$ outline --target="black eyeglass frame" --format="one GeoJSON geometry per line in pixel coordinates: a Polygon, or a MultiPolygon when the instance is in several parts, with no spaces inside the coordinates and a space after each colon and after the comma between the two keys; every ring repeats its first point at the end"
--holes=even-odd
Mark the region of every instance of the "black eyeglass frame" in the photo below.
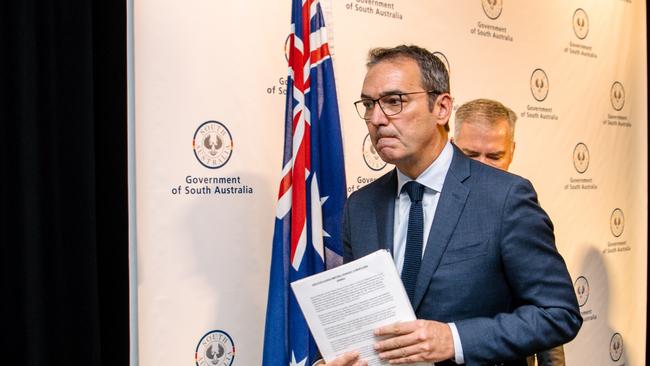
{"type": "Polygon", "coordinates": [[[370,118],[366,118],[365,115],[367,110],[369,111],[374,110],[375,105],[378,104],[382,112],[388,117],[396,115],[400,113],[403,109],[403,105],[404,101],[402,97],[406,95],[420,94],[425,93],[429,94],[440,95],[441,93],[434,89],[434,90],[403,93],[393,93],[382,96],[376,99],[367,98],[361,99],[353,103],[358,114],[360,118],[366,121],[370,120],[370,118]],[[385,111],[380,100],[392,96],[398,96],[400,101],[400,107],[399,111],[390,114],[385,111]],[[372,100],[373,104],[372,108],[368,109],[361,103],[367,102],[372,100]],[[359,109],[359,104],[365,113],[362,113],[359,109]]]}

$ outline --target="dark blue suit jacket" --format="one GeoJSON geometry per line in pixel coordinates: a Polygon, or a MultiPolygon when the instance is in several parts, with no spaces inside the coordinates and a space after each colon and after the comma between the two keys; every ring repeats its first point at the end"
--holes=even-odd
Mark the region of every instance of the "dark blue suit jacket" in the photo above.
{"type": "MultiPolygon", "coordinates": [[[[428,239],[417,283],[413,307],[418,318],[455,323],[461,340],[466,365],[500,364],[525,364],[525,356],[568,342],[575,337],[582,322],[573,286],[564,261],[555,248],[552,222],[538,203],[536,193],[530,182],[520,177],[488,166],[465,157],[459,149],[455,147],[453,159],[444,183],[428,239]]],[[[394,203],[397,187],[397,178],[394,170],[349,196],[345,207],[343,232],[344,246],[344,261],[348,262],[382,248],[392,250],[394,203]]]]}

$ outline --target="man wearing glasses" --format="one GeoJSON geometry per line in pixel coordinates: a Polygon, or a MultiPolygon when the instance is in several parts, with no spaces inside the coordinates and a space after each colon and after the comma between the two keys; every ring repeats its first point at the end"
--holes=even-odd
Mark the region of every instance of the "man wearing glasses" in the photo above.
{"type": "MultiPolygon", "coordinates": [[[[343,223],[344,261],[350,261],[380,249],[387,249],[391,252],[418,320],[390,325],[374,330],[378,341],[374,347],[382,358],[396,365],[424,361],[444,365],[526,365],[526,356],[568,341],[575,337],[582,321],[572,284],[565,263],[555,248],[552,223],[538,204],[534,189],[527,180],[469,159],[448,141],[448,123],[452,109],[447,70],[441,61],[427,50],[414,46],[371,49],[360,100],[355,103],[357,111],[366,124],[374,146],[382,159],[395,165],[396,169],[352,194],[346,204],[343,223]]],[[[331,361],[328,366],[366,365],[355,351],[331,361]]]]}

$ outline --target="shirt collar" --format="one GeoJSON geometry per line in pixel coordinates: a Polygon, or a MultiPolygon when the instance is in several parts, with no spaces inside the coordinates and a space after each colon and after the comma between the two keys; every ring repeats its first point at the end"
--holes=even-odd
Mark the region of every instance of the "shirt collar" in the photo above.
{"type": "MultiPolygon", "coordinates": [[[[445,178],[451,164],[454,151],[451,144],[448,140],[443,149],[439,155],[415,180],[415,181],[436,192],[441,192],[445,178]]],[[[397,169],[398,184],[397,189],[397,196],[399,197],[403,185],[413,180],[397,169]]]]}

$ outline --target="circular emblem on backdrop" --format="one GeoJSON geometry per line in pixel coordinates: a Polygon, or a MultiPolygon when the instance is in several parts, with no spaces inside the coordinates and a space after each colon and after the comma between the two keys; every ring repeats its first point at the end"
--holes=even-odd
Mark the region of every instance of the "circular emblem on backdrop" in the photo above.
{"type": "Polygon", "coordinates": [[[202,337],[197,345],[195,352],[195,358],[196,366],[228,366],[232,365],[235,355],[235,347],[232,339],[226,332],[219,330],[214,330],[207,333],[202,337]]]}
{"type": "Polygon", "coordinates": [[[588,300],[590,291],[589,284],[587,280],[584,276],[579,276],[574,283],[574,288],[580,308],[581,307],[586,304],[587,300],[588,300]]]}
{"type": "Polygon", "coordinates": [[[619,237],[623,233],[625,224],[624,215],[621,209],[617,208],[613,210],[613,211],[610,217],[610,228],[611,232],[615,237],[619,237]]]}
{"type": "Polygon", "coordinates": [[[285,41],[284,48],[284,52],[286,61],[289,62],[290,54],[290,50],[291,44],[290,42],[291,38],[291,34],[289,34],[286,39],[285,41]]]}
{"type": "Polygon", "coordinates": [[[543,69],[535,69],[531,75],[530,84],[531,91],[533,96],[536,100],[541,102],[545,100],[548,94],[549,88],[549,81],[547,76],[543,69]]]}
{"type": "Polygon", "coordinates": [[[387,164],[387,163],[383,161],[372,144],[369,134],[368,133],[364,139],[362,148],[363,156],[364,161],[369,168],[374,171],[378,171],[383,169],[387,164]]]}
{"type": "Polygon", "coordinates": [[[444,54],[440,52],[436,51],[437,52],[433,52],[433,56],[434,54],[445,66],[447,70],[448,74],[450,74],[450,65],[448,60],[444,54]]]}
{"type": "Polygon", "coordinates": [[[222,167],[228,162],[232,154],[233,148],[233,142],[232,137],[229,131],[223,123],[216,121],[207,121],[200,125],[195,132],[192,143],[195,156],[200,163],[204,166],[211,169],[216,169],[222,167]]]}
{"type": "Polygon", "coordinates": [[[612,337],[610,341],[609,350],[611,360],[615,362],[620,360],[621,357],[623,353],[623,341],[622,337],[620,333],[615,333],[612,337]]]}
{"type": "Polygon", "coordinates": [[[573,19],[573,29],[576,36],[581,40],[586,38],[588,34],[589,30],[589,20],[586,12],[583,9],[579,8],[574,12],[573,19]]]}
{"type": "Polygon", "coordinates": [[[578,173],[582,174],[588,169],[590,157],[588,147],[583,143],[579,143],[574,147],[573,157],[573,161],[574,167],[578,173]]]}
{"type": "Polygon", "coordinates": [[[503,0],[482,0],[482,6],[485,14],[489,18],[493,20],[498,18],[501,14],[503,7],[503,0]]]}
{"type": "Polygon", "coordinates": [[[610,98],[612,106],[616,111],[620,111],[623,107],[625,103],[625,91],[622,84],[616,80],[612,85],[610,92],[610,98]]]}

